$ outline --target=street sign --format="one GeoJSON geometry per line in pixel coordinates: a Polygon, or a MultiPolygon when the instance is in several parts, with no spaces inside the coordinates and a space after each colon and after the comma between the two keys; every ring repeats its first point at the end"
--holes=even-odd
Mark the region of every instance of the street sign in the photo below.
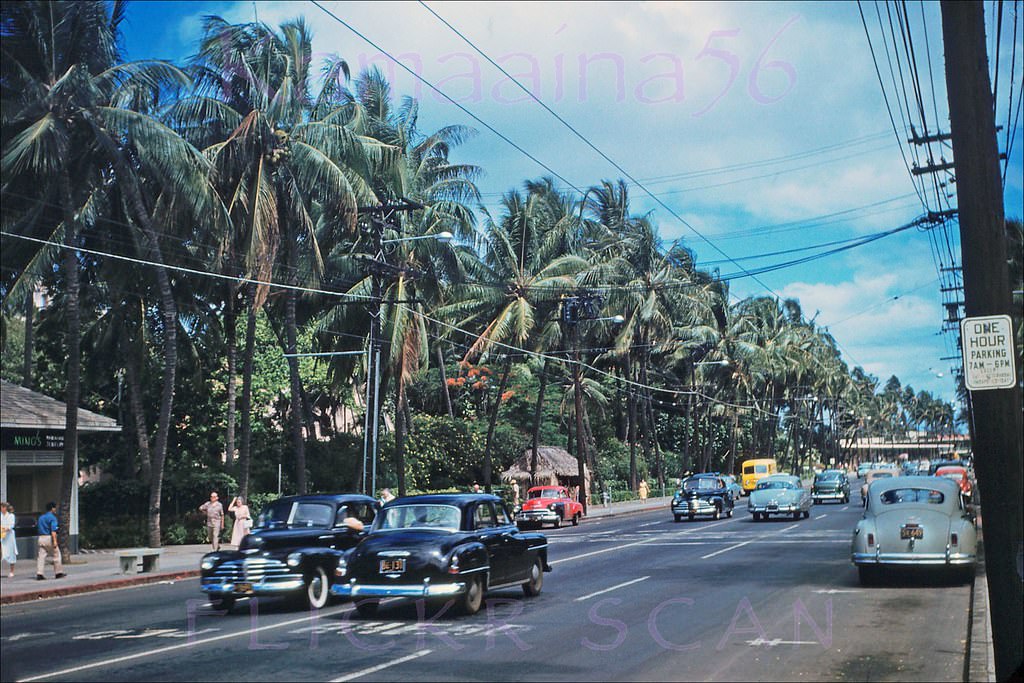
{"type": "Polygon", "coordinates": [[[966,388],[971,391],[1013,388],[1016,384],[1015,358],[1011,317],[1007,315],[997,315],[965,318],[961,322],[961,338],[966,388]]]}

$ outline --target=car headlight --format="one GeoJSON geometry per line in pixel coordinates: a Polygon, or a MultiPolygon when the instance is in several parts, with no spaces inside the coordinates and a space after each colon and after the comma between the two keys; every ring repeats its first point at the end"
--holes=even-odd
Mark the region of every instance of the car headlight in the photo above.
{"type": "Polygon", "coordinates": [[[202,570],[208,570],[212,569],[215,565],[215,558],[209,557],[204,557],[201,561],[201,566],[200,564],[202,570]]]}
{"type": "Polygon", "coordinates": [[[301,564],[302,560],[302,554],[298,552],[293,552],[287,556],[286,561],[287,565],[292,568],[297,567],[301,564]]]}
{"type": "Polygon", "coordinates": [[[337,564],[335,570],[335,575],[339,577],[343,577],[347,572],[347,560],[343,555],[338,558],[337,564]]]}

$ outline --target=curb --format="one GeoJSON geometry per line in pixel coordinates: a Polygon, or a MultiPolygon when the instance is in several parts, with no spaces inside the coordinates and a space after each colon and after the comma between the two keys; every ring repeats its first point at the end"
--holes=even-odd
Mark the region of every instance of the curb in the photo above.
{"type": "Polygon", "coordinates": [[[995,675],[994,654],[990,621],[989,595],[985,565],[984,548],[982,537],[983,532],[980,513],[979,516],[978,559],[975,578],[971,590],[970,618],[968,625],[967,642],[963,681],[968,682],[976,682],[993,683],[996,679],[995,675]]]}
{"type": "Polygon", "coordinates": [[[7,605],[44,599],[74,595],[99,591],[116,589],[148,584],[198,577],[201,572],[197,569],[162,573],[100,582],[91,584],[71,585],[64,587],[29,591],[7,595],[0,597],[0,605],[7,605]]]}

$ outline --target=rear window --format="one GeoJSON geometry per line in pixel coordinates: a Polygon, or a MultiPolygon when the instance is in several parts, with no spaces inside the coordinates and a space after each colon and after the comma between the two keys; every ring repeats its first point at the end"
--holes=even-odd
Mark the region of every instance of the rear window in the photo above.
{"type": "Polygon", "coordinates": [[[701,478],[697,479],[686,479],[683,484],[683,489],[687,491],[700,490],[712,490],[721,488],[721,484],[718,480],[710,478],[701,478]]]}
{"type": "Polygon", "coordinates": [[[901,488],[899,489],[891,489],[882,493],[880,497],[881,503],[887,505],[912,503],[941,504],[944,502],[944,494],[939,491],[926,489],[912,488],[901,488]]]}

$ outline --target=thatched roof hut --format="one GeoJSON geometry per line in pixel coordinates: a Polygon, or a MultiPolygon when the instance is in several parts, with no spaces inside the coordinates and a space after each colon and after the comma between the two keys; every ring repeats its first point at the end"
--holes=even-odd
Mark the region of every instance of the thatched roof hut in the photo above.
{"type": "MultiPolygon", "coordinates": [[[[537,456],[537,470],[533,485],[554,485],[575,486],[579,485],[578,468],[578,459],[562,448],[550,446],[539,446],[537,456]]],[[[509,483],[515,479],[524,490],[531,484],[530,470],[532,455],[532,448],[526,448],[507,471],[501,472],[501,481],[509,483]]],[[[584,464],[584,470],[589,490],[590,473],[584,464]]]]}

